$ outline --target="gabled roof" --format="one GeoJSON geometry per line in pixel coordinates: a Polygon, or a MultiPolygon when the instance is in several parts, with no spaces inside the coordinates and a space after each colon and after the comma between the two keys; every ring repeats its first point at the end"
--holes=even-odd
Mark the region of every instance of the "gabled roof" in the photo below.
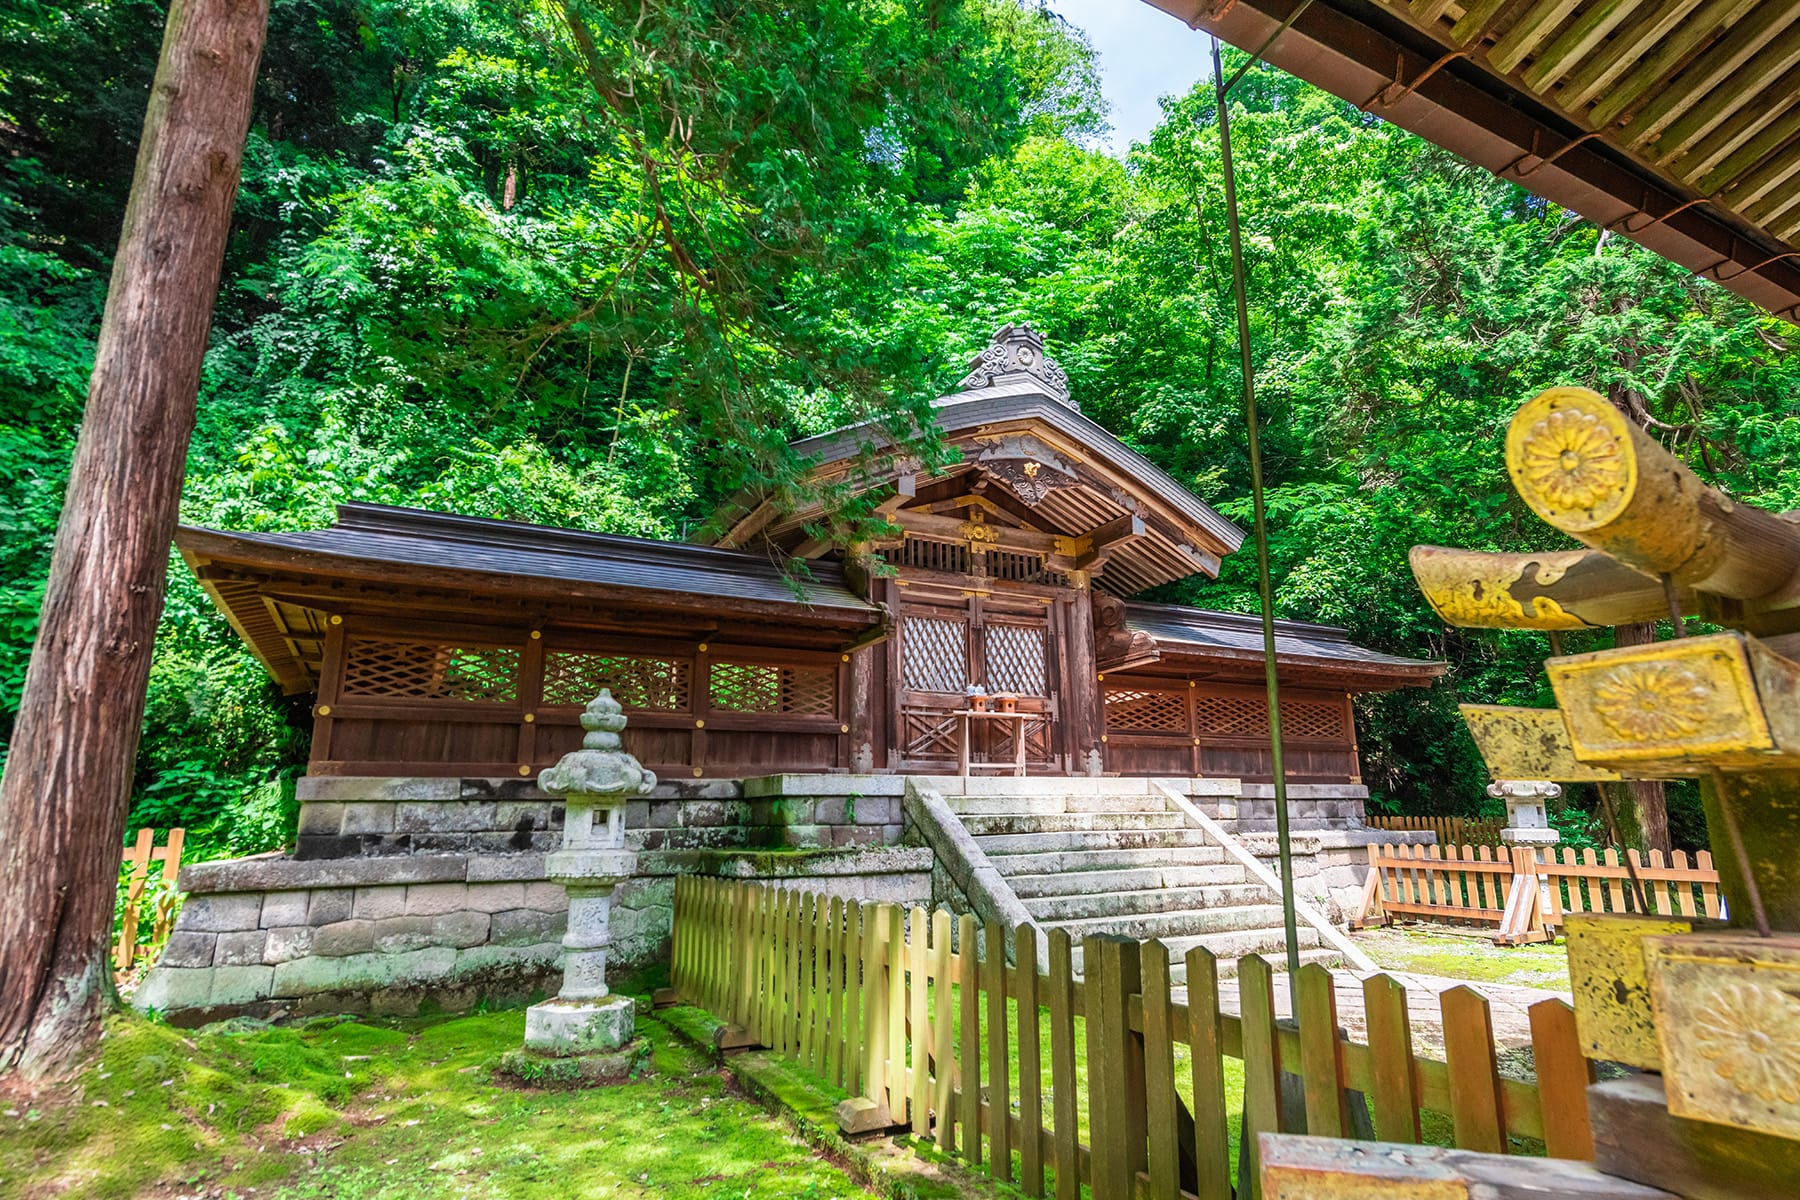
{"type": "MultiPolygon", "coordinates": [[[[1153,637],[1165,660],[1193,654],[1211,660],[1235,659],[1261,667],[1264,652],[1262,624],[1259,616],[1160,604],[1128,603],[1125,607],[1127,627],[1153,637]]],[[[1380,678],[1386,687],[1428,683],[1447,669],[1445,664],[1382,653],[1353,643],[1343,628],[1292,621],[1276,621],[1276,654],[1278,662],[1380,678]]]]}
{"type": "MultiPolygon", "coordinates": [[[[1031,528],[1074,544],[1096,532],[1138,519],[1127,544],[1116,542],[1095,572],[1097,585],[1123,596],[1198,573],[1216,575],[1220,558],[1241,546],[1245,533],[1138,452],[1085,415],[1070,400],[1061,371],[1043,354],[1041,338],[1026,327],[1003,328],[965,377],[963,390],[938,398],[931,411],[943,440],[963,451],[963,461],[931,476],[914,475],[916,468],[886,430],[872,422],[796,441],[794,451],[815,462],[814,479],[857,489],[939,486],[961,477],[966,484],[999,487],[1013,495],[1012,511],[1029,519],[1031,528]],[[1021,473],[1049,486],[1031,487],[1021,473]]],[[[821,516],[822,508],[781,515],[769,501],[753,496],[719,545],[738,547],[765,544],[787,553],[822,552],[806,538],[803,526],[821,516]]],[[[890,518],[911,504],[899,495],[885,512],[890,518]]]]}

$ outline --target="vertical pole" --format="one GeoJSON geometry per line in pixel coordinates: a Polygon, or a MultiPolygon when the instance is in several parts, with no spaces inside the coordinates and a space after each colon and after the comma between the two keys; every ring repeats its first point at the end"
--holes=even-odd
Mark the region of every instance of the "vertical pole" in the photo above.
{"type": "Polygon", "coordinates": [[[1255,394],[1243,253],[1231,149],[1227,88],[1223,74],[1219,41],[1214,37],[1212,48],[1237,325],[1241,365],[1242,390],[1250,468],[1260,605],[1263,629],[1264,659],[1272,769],[1289,989],[1297,1011],[1299,958],[1284,758],[1281,732],[1271,576],[1257,405],[1255,394]]]}

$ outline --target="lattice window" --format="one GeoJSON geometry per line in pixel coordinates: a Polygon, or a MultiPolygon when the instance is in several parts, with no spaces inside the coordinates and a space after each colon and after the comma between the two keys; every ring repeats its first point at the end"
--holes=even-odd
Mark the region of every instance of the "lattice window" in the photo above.
{"type": "Polygon", "coordinates": [[[966,627],[964,622],[919,616],[906,616],[902,624],[902,660],[905,687],[911,690],[962,694],[969,684],[966,627]]]}
{"type": "Polygon", "coordinates": [[[343,693],[349,695],[475,703],[512,703],[518,700],[518,679],[523,652],[517,647],[464,646],[435,643],[352,637],[347,648],[343,693]]]}
{"type": "Polygon", "coordinates": [[[831,668],[794,667],[719,661],[712,663],[710,677],[710,704],[714,710],[799,716],[833,717],[837,710],[837,672],[831,668]]]}
{"type": "Polygon", "coordinates": [[[1046,661],[1046,633],[1042,627],[995,623],[986,626],[984,644],[987,689],[991,692],[1011,692],[1031,696],[1047,696],[1046,661]]]}
{"type": "Polygon", "coordinates": [[[1197,723],[1201,734],[1219,736],[1264,736],[1268,735],[1267,703],[1260,698],[1234,696],[1202,695],[1196,698],[1197,723]]]}
{"type": "Polygon", "coordinates": [[[1282,704],[1282,722],[1284,736],[1303,739],[1344,740],[1343,705],[1320,702],[1296,702],[1282,704]]]}
{"type": "Polygon", "coordinates": [[[543,702],[551,705],[570,704],[585,705],[604,688],[610,689],[615,700],[628,709],[667,711],[687,711],[690,705],[690,669],[687,661],[634,655],[554,651],[545,654],[543,702]]]}
{"type": "Polygon", "coordinates": [[[1105,723],[1109,731],[1132,731],[1186,735],[1188,731],[1186,707],[1183,693],[1159,690],[1119,689],[1107,689],[1104,698],[1105,723]]]}

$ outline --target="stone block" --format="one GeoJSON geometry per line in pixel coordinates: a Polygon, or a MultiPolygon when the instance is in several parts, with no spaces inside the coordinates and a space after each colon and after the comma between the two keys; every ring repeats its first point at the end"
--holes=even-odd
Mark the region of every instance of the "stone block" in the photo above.
{"type": "Polygon", "coordinates": [[[855,808],[856,802],[847,796],[820,797],[815,803],[815,819],[817,823],[829,825],[839,825],[850,821],[855,808]]]}
{"type": "Polygon", "coordinates": [[[274,892],[265,894],[259,921],[260,926],[264,929],[281,926],[303,925],[307,923],[310,900],[310,891],[296,891],[274,892]]]}
{"type": "Polygon", "coordinates": [[[408,802],[397,805],[394,828],[396,832],[427,833],[470,832],[495,828],[495,806],[491,801],[458,801],[449,802],[408,802]]]}
{"type": "Polygon", "coordinates": [[[749,823],[753,825],[773,826],[810,825],[815,823],[815,802],[811,797],[799,796],[777,796],[752,799],[749,804],[750,814],[749,823]]]}
{"type": "Polygon", "coordinates": [[[455,966],[458,951],[448,947],[428,947],[400,954],[365,953],[336,958],[313,956],[279,964],[273,968],[272,995],[279,998],[298,997],[330,992],[366,992],[390,986],[431,982],[448,976],[455,966]]]}
{"type": "Polygon", "coordinates": [[[855,798],[850,813],[856,823],[862,825],[881,825],[896,824],[902,822],[901,801],[899,797],[889,796],[863,796],[855,798]]]}
{"type": "Polygon", "coordinates": [[[462,909],[466,906],[467,888],[466,883],[434,883],[412,886],[406,888],[406,912],[411,915],[433,916],[462,909]]]}
{"type": "Polygon", "coordinates": [[[313,938],[313,952],[314,956],[339,957],[371,952],[373,948],[374,922],[361,919],[352,919],[318,927],[313,938]]]}
{"type": "Polygon", "coordinates": [[[342,834],[383,834],[395,832],[395,803],[384,802],[354,802],[344,804],[342,834]]]}
{"type": "Polygon", "coordinates": [[[465,800],[544,800],[549,798],[537,785],[534,777],[509,776],[493,778],[465,778],[459,781],[458,795],[465,800]]]}
{"type": "Polygon", "coordinates": [[[567,912],[552,913],[526,908],[492,914],[488,938],[491,943],[506,944],[518,944],[544,942],[560,938],[566,930],[567,912]]]}
{"type": "Polygon", "coordinates": [[[683,805],[680,801],[657,801],[650,804],[645,824],[646,828],[659,828],[666,829],[679,827],[682,823],[681,817],[683,805]]]}
{"type": "Polygon", "coordinates": [[[741,824],[747,813],[745,805],[740,802],[719,800],[688,801],[682,814],[682,824],[688,827],[715,827],[741,824]]]}
{"type": "Polygon", "coordinates": [[[902,844],[906,831],[905,825],[896,823],[880,826],[881,836],[880,843],[885,846],[898,846],[902,844]]]}
{"type": "Polygon", "coordinates": [[[865,846],[882,844],[881,828],[859,825],[840,825],[827,827],[831,834],[832,844],[839,846],[865,846]]]}
{"type": "Polygon", "coordinates": [[[580,1055],[615,1050],[635,1035],[635,1002],[630,997],[610,996],[598,1002],[552,1000],[530,1007],[527,1012],[525,1044],[537,1052],[560,1056],[580,1055]]]}
{"type": "Polygon", "coordinates": [[[266,931],[260,930],[218,933],[213,965],[220,967],[233,967],[259,965],[263,964],[266,939],[266,931]]]}
{"type": "Polygon", "coordinates": [[[398,953],[419,949],[432,944],[432,918],[426,916],[401,915],[387,917],[373,922],[372,943],[374,951],[384,953],[398,953]]]}
{"type": "Polygon", "coordinates": [[[625,820],[627,828],[641,828],[647,825],[650,807],[650,802],[646,800],[632,800],[627,802],[625,820]]]}
{"type": "Polygon", "coordinates": [[[272,965],[311,955],[315,932],[314,927],[303,925],[270,928],[266,933],[264,961],[272,965]]]}
{"type": "MultiPolygon", "coordinates": [[[[183,868],[180,875],[180,889],[192,894],[255,892],[352,887],[361,885],[426,883],[465,878],[468,858],[460,855],[418,855],[401,858],[362,857],[365,838],[361,835],[346,840],[351,843],[346,853],[359,856],[310,861],[272,856],[199,863],[183,868]]],[[[370,851],[380,850],[385,843],[397,853],[405,853],[398,839],[367,834],[370,851]]]]}
{"type": "Polygon", "coordinates": [[[214,970],[211,991],[211,1003],[219,1006],[249,1004],[269,998],[272,986],[274,966],[258,965],[217,966],[214,970]]]}
{"type": "Polygon", "coordinates": [[[213,961],[218,934],[178,929],[169,935],[157,964],[157,968],[191,968],[210,967],[213,961]]]}
{"type": "Polygon", "coordinates": [[[468,883],[507,881],[540,881],[544,879],[544,853],[471,856],[467,861],[466,876],[468,883]]]}
{"type": "Polygon", "coordinates": [[[502,883],[471,883],[468,887],[465,904],[468,911],[490,914],[495,912],[525,907],[525,885],[517,882],[502,883]]]}
{"type": "Polygon", "coordinates": [[[563,951],[559,941],[548,941],[511,945],[497,944],[490,940],[487,944],[458,951],[453,974],[458,979],[484,973],[525,971],[547,974],[560,971],[560,962],[563,951]]]}
{"type": "Polygon", "coordinates": [[[334,836],[343,832],[344,805],[336,802],[314,802],[302,804],[296,832],[303,836],[334,836]]]}
{"type": "Polygon", "coordinates": [[[300,802],[321,801],[370,801],[455,800],[461,792],[461,780],[433,777],[306,776],[297,781],[296,792],[300,802]]]}
{"type": "Polygon", "coordinates": [[[430,918],[430,936],[433,944],[450,946],[461,949],[483,944],[488,940],[491,922],[489,914],[481,912],[463,911],[430,918]]]}
{"type": "Polygon", "coordinates": [[[353,914],[354,891],[350,888],[314,890],[310,895],[307,917],[307,925],[322,926],[350,919],[353,914]]]}
{"type": "Polygon", "coordinates": [[[547,881],[524,884],[524,907],[547,912],[555,912],[567,910],[567,893],[562,884],[547,881]]]}
{"type": "Polygon", "coordinates": [[[140,1012],[171,1012],[205,1007],[211,1003],[214,968],[183,968],[158,965],[152,968],[131,997],[130,1003],[140,1012]]]}
{"type": "Polygon", "coordinates": [[[529,852],[547,852],[555,849],[560,844],[561,834],[555,831],[532,827],[509,831],[476,832],[466,835],[468,849],[478,855],[515,854],[529,852]]]}
{"type": "Polygon", "coordinates": [[[226,932],[258,929],[263,896],[259,893],[238,894],[191,895],[183,907],[178,924],[185,929],[198,932],[226,932]]]}
{"type": "Polygon", "coordinates": [[[376,920],[404,915],[407,910],[407,888],[399,886],[384,887],[380,886],[369,886],[356,888],[352,914],[358,918],[376,920]]]}

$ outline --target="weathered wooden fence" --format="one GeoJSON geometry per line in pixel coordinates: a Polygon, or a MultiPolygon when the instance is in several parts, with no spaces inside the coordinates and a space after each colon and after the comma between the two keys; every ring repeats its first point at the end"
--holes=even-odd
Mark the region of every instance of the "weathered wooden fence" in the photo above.
{"type": "Polygon", "coordinates": [[[120,972],[129,971],[138,957],[153,952],[167,937],[173,917],[176,882],[179,873],[184,837],[183,828],[170,829],[163,847],[155,846],[155,830],[142,828],[132,846],[125,851],[120,870],[129,872],[124,881],[126,891],[119,920],[113,955],[114,969],[120,972]],[[138,940],[142,904],[152,864],[161,862],[160,883],[152,913],[152,939],[150,945],[140,946],[138,940]]]}
{"type": "Polygon", "coordinates": [[[1187,953],[1185,1000],[1172,985],[1170,959],[1162,943],[1091,936],[1082,943],[1083,980],[1074,975],[1074,946],[1064,930],[1051,930],[1043,964],[1035,929],[979,926],[971,916],[841,900],[748,883],[683,877],[675,896],[673,983],[683,1001],[705,1007],[727,1025],[728,1044],[767,1046],[850,1093],[875,1125],[898,1124],[1033,1196],[1076,1200],[1084,1183],[1095,1200],[1126,1200],[1143,1189],[1155,1200],[1231,1200],[1230,1129],[1239,1116],[1227,1099],[1226,1059],[1243,1063],[1243,1153],[1254,1157],[1256,1133],[1277,1130],[1349,1137],[1359,1092],[1381,1139],[1418,1143],[1427,1124],[1464,1148],[1506,1153],[1510,1135],[1541,1140],[1553,1157],[1593,1158],[1584,1092],[1591,1078],[1567,1003],[1550,997],[1530,1010],[1537,1083],[1500,1076],[1487,1001],[1468,987],[1441,996],[1446,1045],[1443,1062],[1416,1053],[1402,984],[1382,974],[1363,981],[1367,1042],[1341,1034],[1333,976],[1314,963],[1297,976],[1297,1021],[1276,1020],[1273,969],[1257,955],[1238,961],[1239,1014],[1222,1011],[1219,962],[1203,948],[1187,953]],[[1305,1104],[1281,1103],[1282,1075],[1297,1077],[1305,1104]]]}
{"type": "Polygon", "coordinates": [[[1499,818],[1436,817],[1428,816],[1369,816],[1366,823],[1373,828],[1396,832],[1425,831],[1436,833],[1439,845],[1476,845],[1497,846],[1501,844],[1500,834],[1506,822],[1499,818]]]}
{"type": "Polygon", "coordinates": [[[1663,915],[1720,916],[1718,876],[1708,852],[1699,851],[1692,866],[1685,852],[1675,850],[1667,861],[1659,850],[1642,857],[1637,851],[1579,849],[1571,847],[1527,847],[1370,845],[1370,871],[1353,925],[1366,928],[1401,916],[1496,926],[1495,941],[1506,945],[1552,939],[1566,912],[1647,912],[1663,915]],[[1636,886],[1643,888],[1642,904],[1636,886]]]}

